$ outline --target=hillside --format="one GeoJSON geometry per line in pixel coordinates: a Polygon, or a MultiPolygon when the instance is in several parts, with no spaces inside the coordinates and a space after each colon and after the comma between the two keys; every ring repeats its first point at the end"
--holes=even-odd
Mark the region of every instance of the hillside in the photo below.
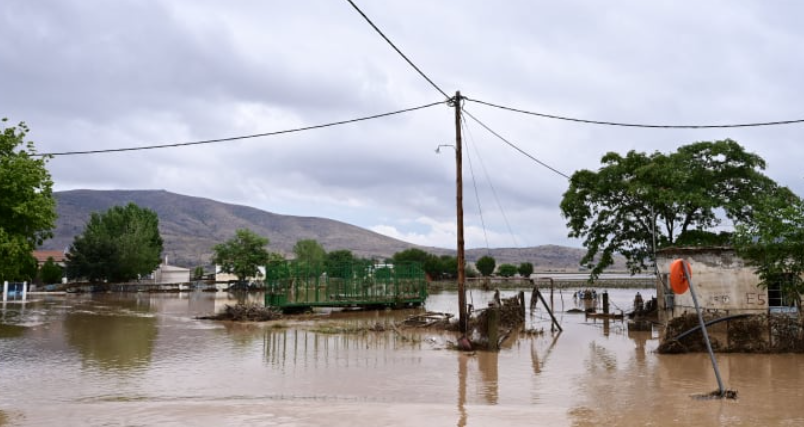
{"type": "MultiPolygon", "coordinates": [[[[367,257],[386,258],[401,250],[419,246],[392,238],[342,222],[321,218],[280,215],[249,207],[222,203],[208,199],[181,195],[159,190],[114,190],[110,191],[74,190],[56,193],[59,217],[54,237],[43,244],[43,249],[63,249],[69,247],[75,236],[81,233],[92,211],[106,211],[111,206],[132,202],[155,211],[159,215],[161,233],[165,243],[165,252],[172,264],[189,267],[207,263],[211,254],[211,247],[232,237],[236,229],[248,228],[270,239],[269,250],[290,254],[295,243],[301,239],[314,239],[320,242],[326,250],[348,249],[358,256],[367,257]]],[[[578,261],[585,252],[581,249],[549,245],[529,248],[503,248],[490,250],[499,263],[531,262],[538,268],[565,269],[577,271],[578,261]]],[[[486,249],[467,250],[467,260],[472,261],[488,253],[486,249]]],[[[419,247],[427,251],[438,254],[454,254],[454,250],[438,248],[419,247]]]]}

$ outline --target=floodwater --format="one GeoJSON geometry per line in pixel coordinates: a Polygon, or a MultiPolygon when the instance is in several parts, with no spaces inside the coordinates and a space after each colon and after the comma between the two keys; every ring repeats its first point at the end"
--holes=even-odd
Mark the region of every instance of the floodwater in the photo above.
{"type": "MultiPolygon", "coordinates": [[[[521,335],[510,340],[499,353],[460,353],[446,348],[455,335],[436,331],[394,331],[354,333],[355,328],[400,321],[416,311],[379,311],[324,314],[315,322],[288,320],[264,324],[234,324],[194,319],[236,302],[235,297],[206,293],[164,294],[33,295],[27,303],[8,302],[0,314],[0,426],[311,426],[519,426],[804,426],[801,384],[804,380],[804,355],[763,355],[717,354],[725,387],[739,391],[738,400],[695,400],[691,396],[713,391],[718,387],[707,355],[656,355],[658,332],[629,332],[622,321],[587,320],[583,314],[564,313],[575,305],[568,291],[554,296],[555,309],[564,332],[551,334],[549,317],[542,306],[528,313],[528,327],[545,331],[539,335],[521,335]]],[[[455,312],[458,300],[454,291],[430,295],[428,310],[455,312]]],[[[628,309],[636,290],[611,290],[613,306],[628,309]]],[[[477,307],[485,305],[491,294],[472,289],[467,298],[477,307]]],[[[649,298],[653,291],[642,289],[642,295],[649,298]]]]}

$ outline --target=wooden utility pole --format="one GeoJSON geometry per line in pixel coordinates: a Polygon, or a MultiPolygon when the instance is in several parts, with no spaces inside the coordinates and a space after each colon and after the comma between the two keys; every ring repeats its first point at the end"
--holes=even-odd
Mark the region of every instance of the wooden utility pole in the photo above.
{"type": "Polygon", "coordinates": [[[455,153],[456,151],[456,193],[457,215],[457,252],[459,315],[459,326],[461,333],[466,334],[468,331],[468,323],[466,305],[465,282],[465,265],[464,242],[463,209],[462,159],[461,107],[461,98],[460,91],[456,91],[455,99],[453,99],[455,110],[456,138],[455,153]]]}

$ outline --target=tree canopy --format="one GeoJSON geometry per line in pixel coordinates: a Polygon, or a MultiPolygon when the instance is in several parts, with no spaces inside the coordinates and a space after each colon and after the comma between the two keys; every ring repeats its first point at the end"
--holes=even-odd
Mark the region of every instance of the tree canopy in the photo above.
{"type": "Polygon", "coordinates": [[[36,152],[33,142],[24,141],[29,128],[22,122],[18,126],[4,127],[8,119],[2,119],[0,123],[4,128],[0,129],[0,261],[0,279],[17,280],[27,278],[32,252],[48,238],[51,237],[57,215],[55,200],[52,193],[52,179],[46,167],[47,157],[36,157],[36,152]]]}
{"type": "Polygon", "coordinates": [[[517,266],[516,266],[512,264],[504,263],[499,266],[497,270],[499,275],[506,278],[515,276],[517,273],[517,266]]]}
{"type": "Polygon", "coordinates": [[[121,282],[135,279],[153,272],[160,265],[163,242],[158,228],[159,220],[157,214],[152,210],[140,207],[132,202],[125,206],[115,206],[103,213],[93,212],[83,233],[75,238],[67,255],[67,276],[73,278],[84,278],[94,282],[100,281],[121,282]]]}
{"type": "Polygon", "coordinates": [[[801,276],[804,272],[804,201],[784,187],[773,194],[762,195],[763,202],[754,214],[754,222],[739,224],[736,228],[733,238],[733,245],[738,255],[750,265],[755,267],[762,287],[779,284],[784,296],[791,299],[800,307],[801,303],[801,296],[804,292],[804,281],[801,276]]]}
{"type": "Polygon", "coordinates": [[[351,277],[353,264],[356,260],[352,252],[348,250],[343,249],[332,251],[326,254],[326,259],[325,264],[327,273],[332,277],[347,278],[351,277]]]}
{"type": "Polygon", "coordinates": [[[48,257],[46,261],[40,269],[40,277],[43,283],[48,284],[56,284],[62,282],[63,272],[63,268],[55,262],[54,257],[48,257]]]}
{"type": "Polygon", "coordinates": [[[308,266],[308,268],[314,268],[316,269],[323,268],[326,260],[326,251],[318,241],[313,239],[303,239],[297,241],[293,249],[297,262],[302,263],[308,266]]]}
{"type": "Polygon", "coordinates": [[[524,278],[528,278],[532,275],[534,271],[534,267],[532,263],[528,262],[522,262],[518,267],[517,272],[524,278]]]}
{"type": "Polygon", "coordinates": [[[630,150],[624,157],[611,151],[602,157],[602,166],[598,171],[580,170],[571,176],[569,189],[564,193],[561,205],[562,215],[566,218],[570,237],[581,238],[587,251],[580,264],[590,269],[594,278],[613,263],[615,254],[619,253],[626,258],[628,268],[633,274],[646,268],[645,262],[653,258],[654,229],[657,247],[671,246],[686,239],[689,233],[695,233],[700,240],[702,234],[713,235],[710,230],[720,224],[722,215],[735,222],[750,221],[758,205],[757,195],[772,191],[777,185],[762,173],[766,163],[759,156],[745,151],[737,142],[728,139],[714,142],[699,142],[680,147],[677,151],[669,154],[655,152],[651,155],[630,150]]]}
{"type": "Polygon", "coordinates": [[[265,248],[269,243],[269,239],[260,236],[248,229],[237,229],[234,237],[223,243],[217,244],[212,248],[213,250],[212,262],[220,266],[222,272],[236,275],[239,282],[243,282],[250,277],[257,277],[259,274],[259,267],[267,264],[272,257],[265,248]]]}
{"type": "Polygon", "coordinates": [[[492,257],[487,255],[480,258],[478,260],[475,264],[476,267],[483,277],[487,277],[492,275],[496,267],[496,260],[492,257]]]}
{"type": "Polygon", "coordinates": [[[435,280],[444,279],[455,279],[458,273],[457,264],[457,258],[450,255],[437,256],[417,248],[411,248],[395,253],[392,259],[393,263],[402,263],[413,262],[420,263],[429,277],[435,280]]]}

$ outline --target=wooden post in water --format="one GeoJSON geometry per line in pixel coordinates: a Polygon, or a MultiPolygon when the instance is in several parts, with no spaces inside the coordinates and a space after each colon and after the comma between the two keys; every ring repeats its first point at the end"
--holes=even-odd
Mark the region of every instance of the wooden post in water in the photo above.
{"type": "Polygon", "coordinates": [[[609,314],[609,296],[608,294],[605,290],[602,295],[603,313],[605,314],[609,314]]]}
{"type": "Polygon", "coordinates": [[[488,347],[489,350],[499,350],[499,327],[500,307],[495,305],[490,305],[488,308],[487,325],[488,347]]]}
{"type": "Polygon", "coordinates": [[[8,282],[4,280],[3,284],[2,297],[2,301],[5,302],[7,301],[8,289],[8,282]]]}
{"type": "Polygon", "coordinates": [[[521,318],[524,323],[526,313],[525,304],[525,296],[524,291],[519,291],[518,296],[518,301],[520,313],[521,318]]]}
{"type": "Polygon", "coordinates": [[[457,227],[457,263],[459,311],[459,326],[461,333],[465,335],[468,331],[468,324],[466,304],[465,281],[464,227],[463,220],[463,212],[462,157],[461,111],[461,98],[460,91],[456,91],[456,94],[453,100],[455,111],[456,139],[455,151],[456,153],[456,193],[457,227]]]}

